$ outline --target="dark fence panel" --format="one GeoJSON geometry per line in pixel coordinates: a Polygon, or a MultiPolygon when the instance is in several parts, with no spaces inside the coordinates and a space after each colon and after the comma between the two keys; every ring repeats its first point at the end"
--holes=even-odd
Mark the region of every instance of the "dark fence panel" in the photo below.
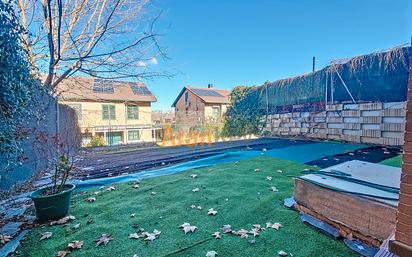
{"type": "Polygon", "coordinates": [[[344,61],[336,62],[316,72],[295,77],[275,81],[259,87],[256,89],[260,95],[260,101],[262,108],[266,108],[272,112],[281,111],[285,108],[295,105],[306,105],[314,103],[325,102],[326,98],[330,104],[332,100],[332,84],[334,89],[333,96],[334,103],[351,102],[352,99],[345,88],[346,85],[356,102],[392,102],[405,101],[407,93],[408,69],[409,61],[408,59],[410,47],[404,47],[402,48],[397,48],[383,52],[379,52],[355,57],[344,61]]]}

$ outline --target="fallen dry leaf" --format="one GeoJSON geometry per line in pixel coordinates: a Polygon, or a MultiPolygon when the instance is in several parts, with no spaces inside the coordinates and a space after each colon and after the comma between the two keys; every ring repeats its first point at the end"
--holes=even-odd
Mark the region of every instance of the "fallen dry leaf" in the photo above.
{"type": "Polygon", "coordinates": [[[274,192],[278,192],[278,189],[276,187],[272,186],[270,189],[270,191],[274,192]]]}
{"type": "Polygon", "coordinates": [[[244,229],[241,229],[237,231],[237,235],[240,235],[242,239],[243,238],[248,238],[248,233],[250,232],[244,229]]]}
{"type": "Polygon", "coordinates": [[[199,190],[199,188],[196,188],[192,189],[192,192],[198,192],[199,190]]]}
{"type": "Polygon", "coordinates": [[[182,228],[185,234],[189,233],[193,233],[197,228],[196,226],[193,226],[188,223],[184,223],[178,227],[182,228]]]}
{"type": "Polygon", "coordinates": [[[129,238],[132,239],[138,239],[143,236],[139,235],[141,234],[135,233],[131,233],[130,235],[129,233],[129,238]]]}
{"type": "Polygon", "coordinates": [[[52,232],[45,232],[41,234],[40,241],[51,238],[53,234],[52,232]]]}
{"type": "Polygon", "coordinates": [[[288,256],[288,252],[287,254],[286,252],[282,250],[278,252],[278,255],[281,256],[288,256]]]}
{"type": "Polygon", "coordinates": [[[253,228],[250,232],[249,230],[249,234],[253,235],[255,237],[259,235],[259,230],[255,228],[253,228]]]}
{"type": "Polygon", "coordinates": [[[231,233],[232,232],[231,225],[227,224],[228,225],[223,225],[222,228],[223,233],[231,233]]]}
{"type": "Polygon", "coordinates": [[[65,250],[59,251],[57,254],[58,257],[64,257],[70,254],[71,252],[82,248],[84,242],[83,241],[75,240],[68,244],[65,250]]]}
{"type": "Polygon", "coordinates": [[[216,251],[209,251],[206,253],[206,257],[214,257],[218,255],[216,251]]]}
{"type": "Polygon", "coordinates": [[[152,234],[149,233],[145,236],[147,237],[143,240],[149,241],[152,241],[156,239],[156,236],[152,234]]]}
{"type": "Polygon", "coordinates": [[[262,230],[262,228],[260,224],[253,224],[253,228],[257,230],[258,231],[262,230]]]}
{"type": "Polygon", "coordinates": [[[96,247],[102,244],[105,246],[112,240],[114,239],[112,238],[111,234],[102,234],[99,238],[95,240],[96,244],[96,247]]]}
{"type": "Polygon", "coordinates": [[[281,227],[283,226],[279,223],[272,223],[274,224],[270,223],[266,223],[266,228],[272,228],[278,230],[279,230],[280,226],[281,227]]]}
{"type": "Polygon", "coordinates": [[[68,244],[67,248],[70,250],[72,250],[81,249],[84,243],[84,242],[79,240],[75,240],[68,244]]]}
{"type": "Polygon", "coordinates": [[[95,202],[96,200],[96,198],[94,197],[89,197],[85,199],[86,201],[92,203],[90,202],[95,202]]]}
{"type": "Polygon", "coordinates": [[[194,205],[189,206],[193,209],[196,209],[201,210],[202,208],[199,204],[198,206],[193,204],[194,205]]]}
{"type": "Polygon", "coordinates": [[[161,231],[155,229],[152,233],[148,233],[146,232],[144,233],[146,237],[144,240],[148,241],[152,241],[156,239],[161,233],[161,231]]]}
{"type": "Polygon", "coordinates": [[[13,237],[8,235],[0,235],[0,242],[1,244],[5,244],[9,242],[10,242],[13,237]]]}
{"type": "Polygon", "coordinates": [[[211,235],[217,239],[220,239],[221,237],[220,232],[215,232],[211,235]]]}
{"type": "Polygon", "coordinates": [[[217,213],[217,211],[212,208],[211,207],[208,211],[208,215],[210,215],[215,216],[217,213]]]}
{"type": "Polygon", "coordinates": [[[65,217],[64,217],[56,221],[52,221],[50,224],[50,226],[57,225],[62,225],[67,223],[68,222],[76,219],[75,216],[70,215],[65,217]]]}

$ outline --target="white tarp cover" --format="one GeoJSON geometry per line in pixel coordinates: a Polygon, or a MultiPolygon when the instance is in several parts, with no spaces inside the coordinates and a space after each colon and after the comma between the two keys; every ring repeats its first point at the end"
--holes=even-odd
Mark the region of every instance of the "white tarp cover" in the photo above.
{"type": "Polygon", "coordinates": [[[344,175],[341,177],[343,178],[320,174],[310,174],[300,177],[305,180],[333,190],[350,193],[366,197],[392,205],[397,206],[399,195],[399,193],[395,190],[400,188],[401,169],[385,165],[353,160],[329,167],[321,170],[321,172],[341,172],[349,175],[344,175]],[[368,186],[368,184],[381,185],[381,186],[393,188],[393,190],[388,190],[377,188],[372,186],[368,186]],[[361,183],[346,180],[345,177],[357,180],[361,183]]]}

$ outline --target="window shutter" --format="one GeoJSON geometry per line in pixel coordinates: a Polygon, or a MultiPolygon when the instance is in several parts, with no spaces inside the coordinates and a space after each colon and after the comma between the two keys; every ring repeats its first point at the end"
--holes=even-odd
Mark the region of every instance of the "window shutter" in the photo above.
{"type": "Polygon", "coordinates": [[[102,105],[102,119],[104,120],[108,120],[109,118],[109,106],[107,105],[102,105]]]}
{"type": "Polygon", "coordinates": [[[115,120],[116,118],[115,109],[115,105],[111,105],[109,106],[110,108],[110,118],[111,120],[115,120]]]}

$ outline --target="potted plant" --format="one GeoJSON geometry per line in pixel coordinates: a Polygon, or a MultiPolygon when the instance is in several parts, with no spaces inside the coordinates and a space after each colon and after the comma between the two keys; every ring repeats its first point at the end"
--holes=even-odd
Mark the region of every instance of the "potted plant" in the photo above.
{"type": "Polygon", "coordinates": [[[29,196],[34,202],[35,207],[37,215],[39,221],[44,221],[56,219],[63,217],[67,215],[70,207],[71,194],[75,187],[75,185],[66,183],[71,171],[73,170],[73,161],[71,161],[68,155],[64,154],[59,156],[56,163],[55,162],[54,175],[52,181],[52,185],[33,191],[29,196]]]}

